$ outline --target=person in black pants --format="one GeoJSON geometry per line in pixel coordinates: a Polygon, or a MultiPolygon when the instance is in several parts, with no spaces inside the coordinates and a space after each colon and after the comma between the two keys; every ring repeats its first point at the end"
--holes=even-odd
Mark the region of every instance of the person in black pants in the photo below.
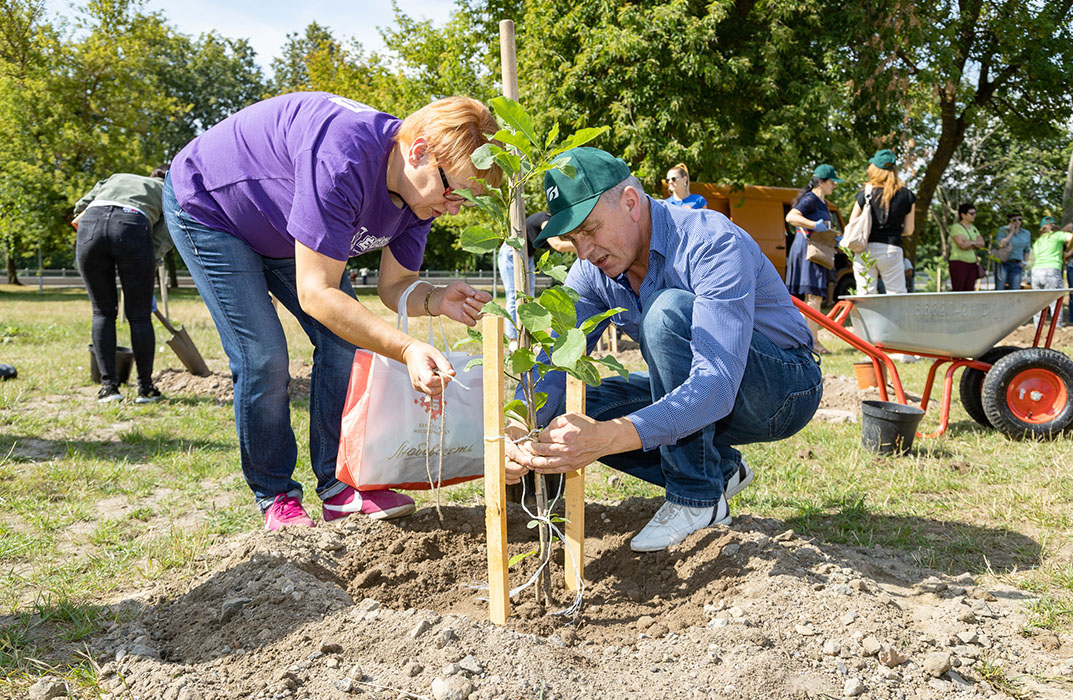
{"type": "Polygon", "coordinates": [[[146,403],[162,398],[152,381],[155,339],[151,318],[157,256],[165,253],[171,242],[162,214],[163,179],[167,172],[165,168],[156,168],[150,178],[121,172],[101,181],[76,204],[74,225],[77,231],[76,262],[87,289],[93,312],[92,332],[93,350],[100,372],[102,385],[97,400],[102,403],[122,400],[116,368],[116,319],[118,311],[118,297],[115,279],[117,270],[125,297],[125,313],[130,325],[131,341],[139,384],[137,403],[146,403]]]}

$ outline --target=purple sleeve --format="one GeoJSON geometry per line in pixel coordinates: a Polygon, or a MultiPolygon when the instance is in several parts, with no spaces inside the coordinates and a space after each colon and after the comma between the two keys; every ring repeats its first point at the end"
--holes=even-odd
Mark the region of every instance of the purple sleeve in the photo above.
{"type": "Polygon", "coordinates": [[[424,252],[431,225],[431,220],[413,225],[391,241],[388,246],[396,261],[406,269],[413,272],[419,271],[422,265],[424,252]]]}
{"type": "Polygon", "coordinates": [[[306,150],[296,156],[294,162],[294,197],[287,221],[287,230],[295,239],[308,247],[336,260],[348,260],[350,252],[350,245],[355,227],[356,212],[360,209],[362,192],[354,189],[347,193],[336,187],[330,161],[318,157],[314,150],[306,150]]]}

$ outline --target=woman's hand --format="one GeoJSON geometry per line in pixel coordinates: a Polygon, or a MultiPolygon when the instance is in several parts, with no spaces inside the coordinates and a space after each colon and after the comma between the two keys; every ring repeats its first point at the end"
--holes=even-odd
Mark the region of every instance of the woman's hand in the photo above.
{"type": "Polygon", "coordinates": [[[407,367],[411,382],[415,390],[433,396],[442,393],[447,381],[455,376],[455,371],[445,356],[433,346],[419,341],[413,341],[402,351],[402,357],[407,367]]]}
{"type": "Polygon", "coordinates": [[[463,282],[454,282],[444,287],[435,289],[429,301],[429,309],[433,315],[443,315],[469,326],[475,326],[481,315],[480,311],[484,304],[492,299],[491,295],[487,292],[478,290],[463,282]]]}

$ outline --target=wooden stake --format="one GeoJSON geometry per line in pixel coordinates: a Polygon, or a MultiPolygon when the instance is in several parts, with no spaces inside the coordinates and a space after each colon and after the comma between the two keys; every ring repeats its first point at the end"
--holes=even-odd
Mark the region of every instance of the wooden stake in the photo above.
{"type": "Polygon", "coordinates": [[[483,408],[484,414],[486,533],[488,557],[489,617],[494,624],[504,624],[509,614],[509,594],[506,517],[506,502],[504,422],[503,346],[504,318],[488,314],[482,321],[483,345],[483,408]]]}
{"type": "MultiPolygon", "coordinates": [[[[575,591],[580,588],[584,572],[585,488],[585,468],[565,474],[565,517],[567,521],[565,525],[566,551],[564,555],[565,565],[565,585],[568,590],[575,591]],[[578,558],[576,571],[573,557],[578,558]]],[[[585,395],[586,387],[583,381],[568,375],[566,391],[566,411],[585,414],[585,395]]]]}

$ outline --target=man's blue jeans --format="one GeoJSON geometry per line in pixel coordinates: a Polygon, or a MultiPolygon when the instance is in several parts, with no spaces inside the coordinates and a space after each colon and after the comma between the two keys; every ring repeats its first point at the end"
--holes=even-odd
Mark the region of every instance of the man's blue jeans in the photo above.
{"type": "MultiPolygon", "coordinates": [[[[674,444],[647,452],[640,450],[605,456],[601,462],[666,489],[667,501],[698,508],[717,504],[727,479],[741,464],[741,453],[733,446],[779,440],[793,435],[809,422],[818,407],[822,393],[822,376],[818,363],[807,346],[785,351],[754,331],[741,384],[731,414],[674,444]]],[[[653,296],[642,313],[640,346],[650,371],[631,373],[627,380],[615,376],[588,390],[586,415],[598,420],[608,420],[628,415],[664,396],[688,378],[692,356],[690,344],[694,294],[670,288],[653,296]]]]}
{"type": "MultiPolygon", "coordinates": [[[[263,511],[279,494],[286,493],[301,499],[302,486],[292,478],[297,459],[297,443],[291,426],[288,387],[290,379],[287,340],[270,294],[294,315],[314,346],[309,412],[310,462],[317,479],[317,494],[325,500],[347,488],[335,475],[341,420],[355,348],[304,312],[298,302],[294,259],[275,259],[259,255],[237,236],[202,225],[178,206],[169,178],[164,187],[163,208],[171,236],[212,316],[229,359],[234,385],[234,409],[242,472],[263,511]]],[[[354,296],[348,277],[343,274],[339,288],[354,296]]]]}

